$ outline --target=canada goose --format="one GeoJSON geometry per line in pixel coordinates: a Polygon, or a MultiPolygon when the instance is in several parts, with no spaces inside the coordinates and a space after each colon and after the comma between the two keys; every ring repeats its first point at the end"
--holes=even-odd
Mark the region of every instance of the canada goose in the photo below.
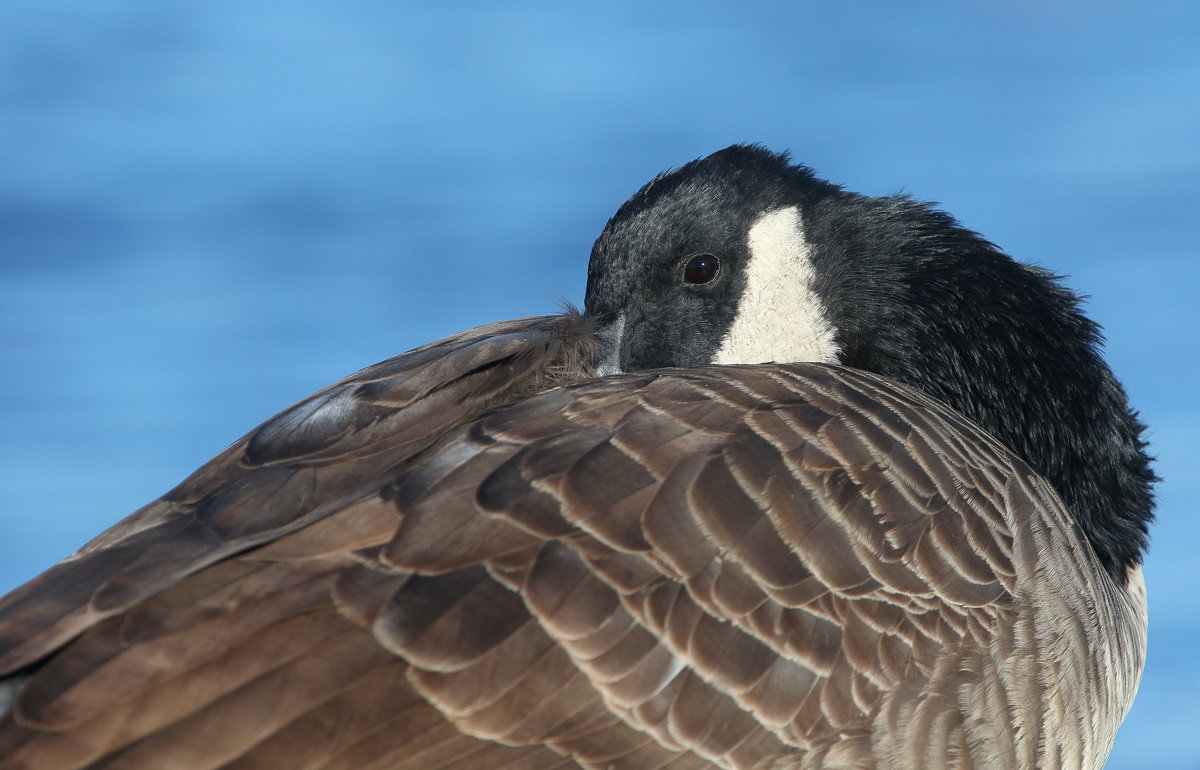
{"type": "Polygon", "coordinates": [[[1077,310],[1078,299],[1046,271],[1017,263],[940,211],[904,196],[873,198],[846,192],[761,146],[734,146],[653,179],[617,211],[597,241],[589,265],[585,312],[497,323],[452,336],[358,372],[270,419],[181,483],[0,603],[1,769],[233,768],[940,768],[1100,768],[1136,690],[1145,651],[1145,598],[1140,572],[1155,480],[1124,392],[1098,353],[1098,328],[1077,310]]]}

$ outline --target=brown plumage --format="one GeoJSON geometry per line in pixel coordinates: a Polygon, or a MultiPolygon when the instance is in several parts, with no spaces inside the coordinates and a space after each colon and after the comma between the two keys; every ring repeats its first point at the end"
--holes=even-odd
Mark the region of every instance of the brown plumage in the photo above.
{"type": "Polygon", "coordinates": [[[992,436],[936,399],[876,374],[820,362],[665,369],[595,378],[602,355],[594,320],[571,313],[484,326],[396,357],[337,383],[268,421],[182,483],[0,603],[0,675],[17,674],[14,706],[0,719],[0,769],[339,768],[622,768],[1099,767],[1132,697],[1145,644],[1137,575],[1114,583],[1050,484],[992,436]]]}

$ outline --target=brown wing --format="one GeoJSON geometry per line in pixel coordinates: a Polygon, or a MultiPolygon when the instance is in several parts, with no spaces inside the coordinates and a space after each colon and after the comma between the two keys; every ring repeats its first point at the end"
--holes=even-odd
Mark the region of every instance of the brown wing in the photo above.
{"type": "MultiPolygon", "coordinates": [[[[499,689],[521,698],[554,686],[556,678],[489,681],[491,669],[531,643],[516,631],[532,633],[557,656],[565,654],[616,716],[671,750],[687,751],[721,767],[750,768],[786,756],[786,767],[866,767],[873,751],[904,757],[903,766],[945,767],[980,731],[964,722],[964,708],[1004,717],[1013,696],[993,675],[1015,620],[1012,520],[1044,505],[1027,469],[969,422],[917,394],[866,374],[815,365],[721,368],[611,378],[547,393],[456,431],[385,492],[404,514],[400,530],[378,555],[385,564],[427,576],[393,594],[373,623],[377,637],[413,665],[410,681],[467,732],[515,741],[489,721],[502,714],[515,721],[524,713],[507,703],[481,708],[499,689]],[[430,586],[451,585],[468,573],[483,581],[487,564],[486,592],[458,597],[428,635],[413,633],[411,603],[423,603],[430,586]],[[498,607],[502,597],[511,604],[501,616],[514,625],[480,637],[484,651],[462,646],[463,627],[498,607]]],[[[556,748],[589,757],[574,745],[558,742],[556,748]]]]}
{"type": "MultiPolygon", "coordinates": [[[[944,766],[985,728],[964,719],[964,699],[999,718],[1022,705],[989,674],[1015,643],[1014,554],[1026,537],[1011,522],[1048,507],[1039,479],[971,424],[918,394],[866,374],[815,365],[730,367],[605,378],[529,395],[584,372],[588,341],[581,319],[568,317],[487,326],[364,370],[268,422],[164,496],[0,604],[0,671],[26,674],[13,709],[0,722],[0,768],[636,768],[751,767],[780,758],[786,767],[865,766],[872,747],[929,767],[944,766]]],[[[1037,742],[1036,724],[1020,740],[1037,742]]]]}

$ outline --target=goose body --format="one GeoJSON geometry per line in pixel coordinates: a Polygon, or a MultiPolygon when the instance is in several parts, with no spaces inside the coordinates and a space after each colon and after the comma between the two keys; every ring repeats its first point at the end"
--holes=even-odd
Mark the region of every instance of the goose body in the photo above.
{"type": "Polygon", "coordinates": [[[735,146],[656,178],[616,212],[592,251],[585,312],[491,324],[433,343],[354,374],[272,418],[166,493],[0,603],[0,769],[409,768],[1100,768],[1135,694],[1145,651],[1145,597],[1141,577],[1153,483],[1138,421],[1097,349],[1098,331],[1050,274],[1015,262],[941,212],[904,197],[869,198],[846,192],[761,147],[735,146]]]}

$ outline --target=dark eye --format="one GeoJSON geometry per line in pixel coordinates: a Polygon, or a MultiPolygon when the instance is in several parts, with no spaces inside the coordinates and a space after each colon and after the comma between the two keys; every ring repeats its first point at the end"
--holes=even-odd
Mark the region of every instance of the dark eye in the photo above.
{"type": "Polygon", "coordinates": [[[693,256],[688,260],[684,268],[684,279],[686,283],[699,285],[711,282],[719,272],[720,264],[719,258],[712,254],[705,253],[693,256]]]}

